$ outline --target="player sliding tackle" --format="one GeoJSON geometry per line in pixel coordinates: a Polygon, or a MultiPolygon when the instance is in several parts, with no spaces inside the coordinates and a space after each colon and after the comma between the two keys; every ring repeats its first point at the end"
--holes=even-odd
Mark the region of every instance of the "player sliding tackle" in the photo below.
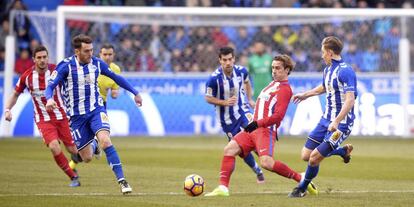
{"type": "MultiPolygon", "coordinates": [[[[245,131],[237,134],[227,145],[224,149],[224,155],[222,161],[220,175],[220,185],[211,192],[204,196],[229,196],[229,192],[228,188],[231,175],[234,169],[235,163],[235,156],[239,155],[243,157],[249,154],[251,151],[256,150],[259,156],[260,165],[267,170],[278,174],[284,177],[300,182],[302,178],[302,175],[291,169],[285,164],[279,161],[275,161],[273,157],[274,143],[277,138],[277,129],[280,125],[285,115],[289,103],[292,96],[292,91],[288,82],[288,76],[294,68],[294,64],[290,57],[286,55],[275,56],[272,62],[272,73],[273,81],[261,91],[256,102],[254,117],[254,121],[245,127],[245,131]]],[[[319,193],[313,183],[309,183],[307,187],[309,193],[314,194],[319,193]]]]}
{"type": "Polygon", "coordinates": [[[95,135],[106,155],[108,163],[112,169],[120,186],[122,194],[129,193],[133,190],[125,179],[120,159],[115,148],[112,144],[110,138],[110,129],[109,122],[103,102],[98,90],[98,84],[97,79],[100,74],[107,76],[112,79],[119,85],[135,95],[134,99],[138,106],[142,106],[142,99],[138,92],[122,77],[112,72],[104,61],[93,56],[93,49],[92,40],[89,36],[79,35],[72,39],[72,45],[75,51],[75,55],[65,59],[59,63],[56,69],[52,74],[46,92],[47,103],[46,108],[51,111],[56,107],[56,103],[52,98],[54,88],[61,83],[66,107],[70,118],[70,126],[74,140],[80,156],[83,161],[87,162],[91,161],[94,153],[97,154],[100,152],[98,143],[94,137],[95,135]]]}

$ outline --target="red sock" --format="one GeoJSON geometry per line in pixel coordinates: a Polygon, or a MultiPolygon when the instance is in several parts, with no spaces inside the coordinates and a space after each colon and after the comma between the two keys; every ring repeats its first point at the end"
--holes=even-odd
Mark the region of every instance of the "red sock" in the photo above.
{"type": "Polygon", "coordinates": [[[288,167],[287,165],[279,161],[275,161],[274,165],[273,166],[273,172],[274,172],[282,176],[290,179],[294,179],[295,181],[300,182],[301,178],[301,175],[288,167]]]}
{"type": "Polygon", "coordinates": [[[75,172],[69,167],[69,164],[67,159],[63,153],[62,151],[61,153],[55,156],[54,157],[55,161],[60,168],[67,174],[69,178],[72,178],[77,176],[75,172]]]}
{"type": "Polygon", "coordinates": [[[222,161],[220,175],[220,184],[225,186],[228,187],[231,175],[234,169],[235,165],[235,157],[233,156],[224,156],[222,161]]]}

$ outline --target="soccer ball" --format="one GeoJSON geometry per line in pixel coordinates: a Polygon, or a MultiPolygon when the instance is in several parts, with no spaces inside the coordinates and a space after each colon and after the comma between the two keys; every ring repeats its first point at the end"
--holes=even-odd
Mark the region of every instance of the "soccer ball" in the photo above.
{"type": "Polygon", "coordinates": [[[191,174],[186,177],[184,183],[184,190],[187,195],[192,196],[198,196],[202,194],[204,190],[205,186],[204,179],[200,176],[196,174],[191,174]]]}

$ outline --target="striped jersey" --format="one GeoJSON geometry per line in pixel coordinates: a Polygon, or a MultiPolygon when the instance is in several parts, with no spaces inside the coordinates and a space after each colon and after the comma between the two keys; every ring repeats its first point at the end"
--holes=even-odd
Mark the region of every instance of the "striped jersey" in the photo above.
{"type": "Polygon", "coordinates": [[[58,84],[62,83],[62,96],[67,109],[67,114],[70,116],[87,114],[88,113],[99,107],[103,107],[103,100],[99,92],[97,81],[98,76],[102,74],[112,79],[122,87],[126,89],[135,95],[139,93],[125,80],[125,79],[111,71],[106,63],[102,60],[96,57],[92,57],[91,62],[83,65],[79,63],[75,55],[61,61],[51,76],[48,87],[46,91],[46,98],[49,98],[53,90],[58,84]]]}
{"type": "Polygon", "coordinates": [[[216,106],[216,116],[219,117],[221,124],[229,125],[236,122],[240,117],[245,115],[246,112],[250,112],[251,109],[248,103],[244,88],[245,86],[244,82],[248,80],[248,73],[246,68],[238,65],[234,65],[233,70],[232,77],[227,77],[221,67],[217,68],[210,76],[206,84],[206,96],[211,96],[223,100],[229,99],[230,97],[235,96],[237,97],[237,103],[233,106],[216,106]]]}
{"type": "Polygon", "coordinates": [[[61,96],[59,90],[56,90],[53,95],[53,98],[57,105],[57,107],[52,111],[47,111],[46,108],[47,98],[46,100],[45,92],[47,85],[47,81],[54,70],[56,66],[52,64],[48,64],[48,68],[43,74],[36,71],[34,66],[30,69],[25,71],[21,76],[18,81],[15,87],[15,91],[19,93],[23,93],[26,88],[31,93],[34,110],[34,118],[36,123],[48,121],[62,120],[62,119],[66,118],[66,115],[61,96]]]}
{"type": "Polygon", "coordinates": [[[274,138],[277,137],[277,129],[284,117],[288,107],[291,98],[293,94],[289,83],[286,79],[285,81],[273,81],[261,91],[256,101],[254,116],[254,120],[256,120],[259,127],[265,127],[269,128],[271,136],[274,138]]]}
{"type": "MultiPolygon", "coordinates": [[[[354,92],[356,99],[357,95],[357,80],[356,75],[353,69],[348,65],[341,60],[332,60],[332,64],[324,69],[323,74],[323,85],[325,89],[326,93],[326,101],[325,110],[323,116],[326,120],[333,121],[340,112],[345,102],[345,96],[346,92],[354,92]]],[[[351,124],[355,118],[354,111],[353,107],[345,118],[345,119],[340,122],[342,124],[351,124]]]]}

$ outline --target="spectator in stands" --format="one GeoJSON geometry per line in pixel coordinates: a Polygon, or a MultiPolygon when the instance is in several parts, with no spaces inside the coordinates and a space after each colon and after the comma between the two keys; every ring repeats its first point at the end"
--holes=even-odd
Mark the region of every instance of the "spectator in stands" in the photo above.
{"type": "Polygon", "coordinates": [[[253,42],[263,42],[265,45],[270,46],[274,45],[274,43],[272,39],[273,34],[270,26],[262,26],[258,32],[254,35],[253,42]]]}
{"type": "Polygon", "coordinates": [[[388,33],[386,33],[383,39],[382,44],[382,49],[384,50],[388,50],[393,53],[391,54],[395,57],[398,53],[399,45],[399,41],[401,36],[399,26],[395,25],[394,25],[388,33]]]}
{"type": "Polygon", "coordinates": [[[308,55],[306,51],[305,53],[305,48],[300,48],[296,43],[294,47],[295,48],[291,57],[296,64],[295,65],[295,71],[299,72],[306,72],[313,69],[313,67],[308,57],[308,55]]]}
{"type": "Polygon", "coordinates": [[[168,47],[171,50],[179,49],[177,50],[183,51],[187,46],[190,42],[190,39],[188,35],[188,30],[181,27],[177,27],[176,30],[171,31],[168,36],[168,43],[167,41],[168,47]]]}
{"type": "Polygon", "coordinates": [[[229,41],[229,39],[226,34],[225,34],[221,31],[221,27],[214,27],[212,30],[211,34],[214,46],[216,47],[214,48],[220,48],[225,46],[228,45],[229,41]]]}
{"type": "MultiPolygon", "coordinates": [[[[84,21],[76,20],[67,20],[67,25],[69,29],[70,33],[70,38],[79,34],[84,34],[88,33],[88,30],[90,26],[88,22],[84,21]]],[[[63,5],[72,6],[79,6],[86,5],[86,0],[64,0],[63,5]]],[[[70,49],[70,45],[69,43],[69,47],[70,49]]]]}
{"type": "Polygon", "coordinates": [[[360,65],[362,61],[362,55],[360,51],[358,49],[357,45],[355,41],[351,41],[347,46],[347,50],[343,52],[342,59],[343,57],[344,61],[352,65],[350,66],[356,71],[361,71],[360,65]]]}
{"type": "Polygon", "coordinates": [[[187,0],[186,2],[186,6],[189,7],[210,7],[211,5],[211,1],[209,0],[187,0]]]}
{"type": "Polygon", "coordinates": [[[159,48],[158,54],[156,58],[155,58],[157,70],[155,71],[168,72],[172,72],[171,57],[171,52],[167,50],[164,46],[161,45],[159,48]]]}
{"type": "Polygon", "coordinates": [[[173,72],[181,72],[183,69],[184,68],[182,58],[182,52],[178,49],[174,49],[172,52],[171,63],[171,67],[172,65],[173,72]]]}
{"type": "Polygon", "coordinates": [[[218,64],[217,59],[217,52],[214,46],[215,45],[207,44],[199,44],[196,49],[194,56],[195,62],[199,68],[200,73],[201,72],[210,72],[214,71],[218,64]]]}
{"type": "Polygon", "coordinates": [[[15,64],[15,72],[20,75],[24,73],[26,69],[30,69],[33,64],[34,64],[30,56],[28,49],[22,49],[19,56],[16,61],[15,64]]]}
{"type": "Polygon", "coordinates": [[[154,58],[147,48],[142,48],[138,54],[138,57],[136,61],[136,65],[137,71],[144,72],[154,72],[157,70],[156,65],[154,58]]]}
{"type": "Polygon", "coordinates": [[[162,7],[163,6],[168,6],[177,7],[181,7],[185,6],[185,0],[161,0],[162,7]]]}
{"type": "MultiPolygon", "coordinates": [[[[21,13],[17,13],[14,17],[14,30],[16,34],[17,38],[16,42],[17,42],[19,48],[28,48],[29,43],[31,38],[29,31],[30,27],[30,21],[29,19],[25,14],[21,13]]],[[[16,10],[27,11],[27,9],[23,2],[20,0],[15,0],[11,5],[11,6],[8,11],[8,16],[10,15],[10,11],[12,10],[16,10]]]]}
{"type": "Polygon", "coordinates": [[[183,67],[181,71],[185,71],[185,72],[193,70],[192,69],[192,67],[195,61],[194,56],[193,50],[191,46],[187,46],[182,54],[181,62],[182,60],[183,67]]]}
{"type": "Polygon", "coordinates": [[[136,59],[137,55],[135,51],[132,49],[133,45],[131,40],[127,38],[125,38],[121,40],[121,46],[118,51],[117,54],[116,58],[116,62],[118,62],[121,68],[123,68],[127,71],[134,71],[136,66],[136,59]]]}
{"type": "Polygon", "coordinates": [[[391,54],[393,53],[389,50],[385,50],[381,55],[381,59],[379,71],[382,72],[393,72],[398,71],[398,58],[397,58],[391,54]]]}
{"type": "Polygon", "coordinates": [[[196,49],[198,44],[210,44],[213,42],[212,39],[211,35],[208,33],[208,29],[205,27],[197,27],[199,28],[194,28],[195,31],[194,32],[191,36],[190,34],[190,41],[193,48],[196,49]]]}
{"type": "Polygon", "coordinates": [[[233,41],[233,42],[235,45],[236,46],[235,51],[237,55],[235,56],[239,56],[242,52],[247,50],[252,42],[253,38],[253,36],[248,34],[247,28],[245,27],[240,27],[239,26],[238,31],[233,41]]]}
{"type": "Polygon", "coordinates": [[[0,48],[5,48],[5,42],[6,38],[9,33],[9,23],[8,19],[4,19],[1,24],[0,33],[0,48]]]}
{"type": "MultiPolygon", "coordinates": [[[[34,51],[34,49],[38,47],[40,44],[38,40],[36,39],[32,39],[30,42],[29,47],[29,51],[34,51]]],[[[30,54],[31,56],[33,55],[31,54],[30,54]]]]}
{"type": "Polygon", "coordinates": [[[278,43],[277,44],[277,49],[279,52],[280,53],[291,53],[292,50],[293,52],[293,47],[292,49],[293,44],[297,42],[299,38],[298,35],[287,26],[282,26],[274,33],[273,38],[274,42],[278,43]]]}
{"type": "Polygon", "coordinates": [[[364,72],[374,72],[379,70],[380,62],[380,53],[377,51],[376,46],[371,44],[372,45],[369,45],[367,50],[362,53],[362,61],[361,70],[364,72]]]}
{"type": "Polygon", "coordinates": [[[0,47],[0,71],[4,71],[5,69],[5,49],[4,47],[0,47]]]}

